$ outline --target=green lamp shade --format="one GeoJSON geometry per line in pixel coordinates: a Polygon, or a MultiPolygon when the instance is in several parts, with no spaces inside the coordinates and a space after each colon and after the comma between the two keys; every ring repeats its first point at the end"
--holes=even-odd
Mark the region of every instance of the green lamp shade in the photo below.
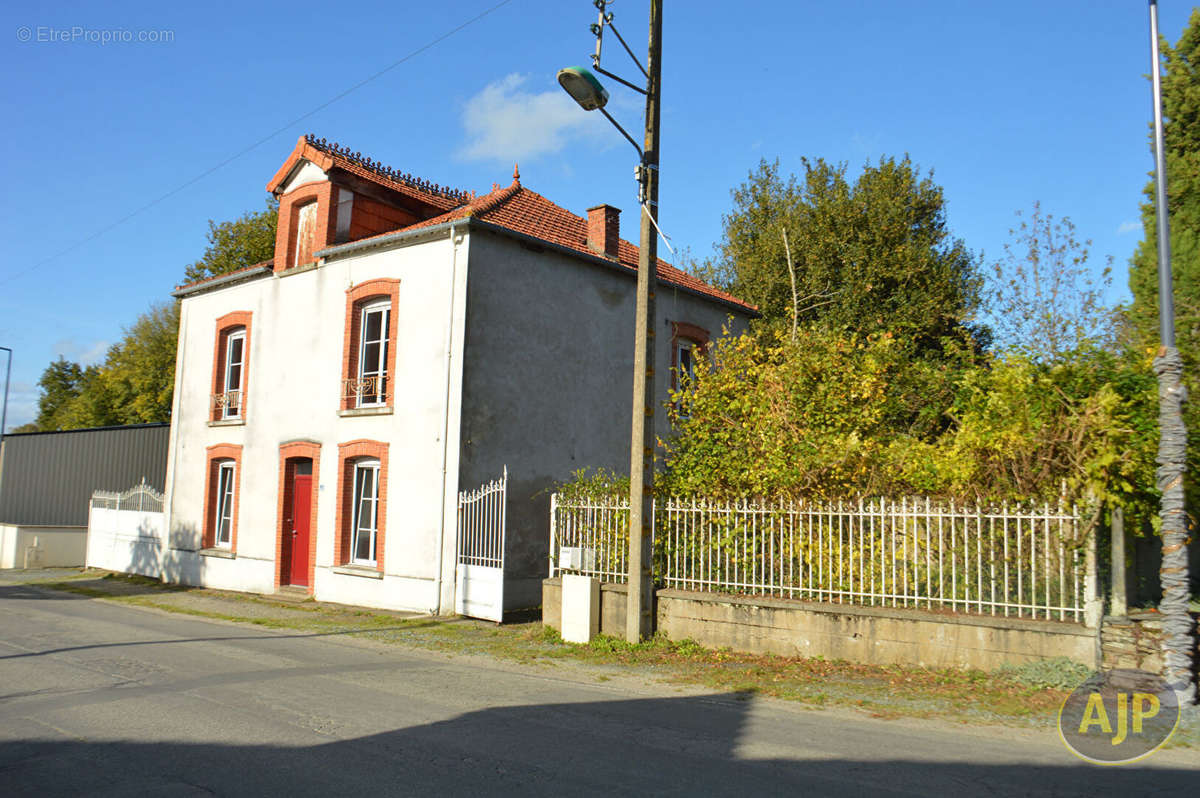
{"type": "Polygon", "coordinates": [[[557,72],[557,80],[563,88],[584,110],[589,111],[603,108],[606,104],[609,97],[608,93],[593,74],[585,68],[579,67],[567,67],[557,72]]]}

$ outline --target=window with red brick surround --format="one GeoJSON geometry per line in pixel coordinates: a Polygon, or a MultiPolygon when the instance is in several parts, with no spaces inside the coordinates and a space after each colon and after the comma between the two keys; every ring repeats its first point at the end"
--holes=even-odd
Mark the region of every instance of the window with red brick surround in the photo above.
{"type": "Polygon", "coordinates": [[[242,446],[233,444],[218,444],[207,448],[206,457],[204,525],[202,537],[203,548],[227,548],[236,554],[237,548],[237,535],[240,498],[241,460],[242,446]],[[229,513],[230,522],[228,543],[219,543],[218,537],[221,520],[222,500],[221,491],[222,483],[221,476],[222,466],[233,468],[230,498],[232,503],[229,513]]]}
{"type": "Polygon", "coordinates": [[[303,185],[283,195],[280,200],[274,262],[273,267],[276,273],[297,265],[297,246],[302,248],[300,265],[312,260],[312,254],[331,244],[336,225],[336,203],[334,199],[334,186],[330,181],[303,185]],[[316,205],[311,234],[312,246],[306,255],[300,239],[300,219],[303,206],[312,204],[316,205]]]}
{"type": "Polygon", "coordinates": [[[279,446],[279,467],[280,481],[277,508],[277,527],[275,588],[279,587],[290,564],[284,557],[285,514],[291,503],[295,460],[304,458],[312,460],[312,492],[310,506],[308,568],[308,592],[313,593],[316,555],[317,527],[317,509],[319,493],[321,444],[310,441],[293,441],[279,446]]]}
{"type": "Polygon", "coordinates": [[[680,353],[681,347],[688,347],[698,356],[702,356],[705,352],[710,341],[710,336],[708,331],[694,324],[672,321],[671,326],[672,330],[671,351],[672,389],[677,391],[679,383],[678,377],[680,365],[680,353]]]}
{"type": "Polygon", "coordinates": [[[397,327],[396,311],[398,303],[399,279],[374,279],[357,284],[346,291],[346,302],[342,374],[339,409],[348,410],[364,405],[363,398],[375,399],[379,391],[381,401],[371,401],[364,404],[393,407],[396,381],[395,370],[397,327]],[[363,379],[363,370],[360,363],[362,344],[364,310],[385,303],[389,309],[387,330],[386,379],[378,382],[363,379]]]}
{"type": "Polygon", "coordinates": [[[351,550],[355,512],[355,466],[362,461],[378,461],[377,506],[375,524],[375,552],[374,567],[382,573],[384,565],[387,490],[388,456],[388,443],[361,439],[339,444],[339,450],[336,525],[334,556],[334,565],[347,565],[355,561],[351,550]]]}
{"type": "Polygon", "coordinates": [[[212,394],[210,406],[210,421],[237,418],[245,419],[247,410],[247,392],[249,377],[252,311],[235,311],[217,318],[212,375],[212,394]],[[229,367],[230,339],[241,332],[241,362],[236,373],[237,387],[226,385],[231,376],[229,367]]]}

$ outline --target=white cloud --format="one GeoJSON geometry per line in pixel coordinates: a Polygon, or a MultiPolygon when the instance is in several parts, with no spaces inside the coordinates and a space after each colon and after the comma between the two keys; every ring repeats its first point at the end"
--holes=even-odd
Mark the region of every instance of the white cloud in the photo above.
{"type": "Polygon", "coordinates": [[[61,339],[55,342],[53,350],[56,356],[60,356],[84,366],[92,365],[102,360],[110,346],[109,342],[105,340],[98,340],[90,342],[80,342],[74,339],[61,339]]]}
{"type": "Polygon", "coordinates": [[[607,146],[607,123],[600,114],[584,112],[558,87],[542,92],[532,92],[524,88],[530,76],[513,73],[487,86],[465,103],[462,118],[468,141],[459,153],[460,157],[470,160],[498,160],[507,164],[561,151],[572,138],[597,138],[602,146],[607,146]]]}
{"type": "Polygon", "coordinates": [[[1117,233],[1122,235],[1141,230],[1142,226],[1141,222],[1132,220],[1128,220],[1121,223],[1117,229],[1117,233]]]}

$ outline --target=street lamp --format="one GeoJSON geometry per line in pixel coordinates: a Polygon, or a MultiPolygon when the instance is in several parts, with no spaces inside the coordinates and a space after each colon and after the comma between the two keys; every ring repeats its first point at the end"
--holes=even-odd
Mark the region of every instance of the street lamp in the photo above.
{"type": "Polygon", "coordinates": [[[0,350],[7,352],[7,360],[5,386],[2,409],[0,412],[0,439],[2,439],[6,428],[6,420],[7,406],[11,376],[11,368],[13,353],[12,349],[7,347],[0,347],[0,350]]]}
{"type": "Polygon", "coordinates": [[[640,233],[635,322],[635,344],[630,459],[630,511],[626,640],[636,643],[651,636],[653,629],[653,581],[651,572],[653,540],[654,417],[655,413],[653,328],[651,322],[655,317],[654,290],[657,263],[659,134],[661,71],[662,0],[651,0],[647,68],[643,68],[613,24],[613,14],[607,11],[608,0],[595,0],[600,19],[590,27],[597,40],[592,60],[594,70],[646,96],[644,144],[640,146],[604,108],[609,96],[594,74],[581,67],[569,67],[558,71],[557,80],[585,111],[599,110],[640,153],[636,175],[639,185],[640,233]],[[602,68],[600,61],[604,29],[609,28],[647,80],[644,89],[602,68]]]}

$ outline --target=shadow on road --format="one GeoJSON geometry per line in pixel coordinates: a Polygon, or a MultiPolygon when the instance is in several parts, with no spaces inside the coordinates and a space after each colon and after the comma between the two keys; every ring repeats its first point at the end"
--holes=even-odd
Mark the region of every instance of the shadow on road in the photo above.
{"type": "MultiPolygon", "coordinates": [[[[1138,767],[1103,769],[1076,763],[1061,749],[1062,765],[978,764],[966,760],[967,740],[961,750],[908,752],[906,727],[896,726],[894,744],[881,752],[862,748],[879,734],[831,717],[827,734],[813,734],[801,760],[780,754],[790,747],[755,734],[752,748],[747,747],[750,700],[741,695],[529,705],[482,710],[439,722],[416,724],[384,733],[303,746],[162,742],[19,741],[0,744],[0,766],[7,795],[322,795],[641,795],[962,795],[982,793],[1004,795],[1194,795],[1198,771],[1138,767]],[[918,757],[941,757],[949,761],[918,761],[918,757]]],[[[986,739],[979,745],[998,758],[1011,757],[1001,742],[986,739]]],[[[404,725],[406,711],[420,712],[405,705],[393,722],[404,725]]],[[[796,724],[812,727],[811,717],[796,724]]]]}

